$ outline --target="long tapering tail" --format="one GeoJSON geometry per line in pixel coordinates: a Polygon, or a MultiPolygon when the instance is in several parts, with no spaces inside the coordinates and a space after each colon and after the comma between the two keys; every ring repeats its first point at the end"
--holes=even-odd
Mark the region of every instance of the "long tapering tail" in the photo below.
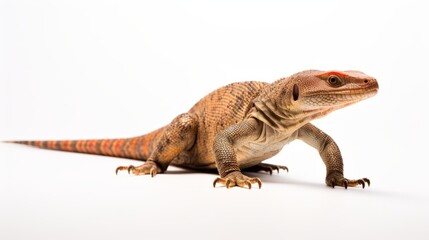
{"type": "Polygon", "coordinates": [[[28,145],[45,149],[65,151],[110,156],[127,158],[139,160],[147,160],[160,138],[162,136],[163,128],[162,128],[142,136],[130,138],[105,139],[83,140],[65,140],[31,141],[8,141],[6,142],[28,145]]]}

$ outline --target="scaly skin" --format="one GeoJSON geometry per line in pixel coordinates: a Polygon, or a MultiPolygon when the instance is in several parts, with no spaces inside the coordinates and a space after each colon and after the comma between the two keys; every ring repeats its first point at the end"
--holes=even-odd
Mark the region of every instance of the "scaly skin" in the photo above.
{"type": "Polygon", "coordinates": [[[286,167],[266,164],[261,162],[278,153],[288,142],[299,139],[318,150],[327,170],[325,182],[330,187],[340,186],[346,187],[371,184],[367,178],[352,180],[345,178],[343,174],[343,161],[339,148],[332,138],[310,123],[311,120],[322,117],[331,112],[375,95],[378,90],[378,84],[375,79],[359,71],[327,72],[315,70],[307,70],[271,83],[257,82],[240,82],[221,87],[200,100],[189,111],[178,116],[168,125],[143,136],[123,139],[56,141],[15,141],[13,142],[50,149],[122,157],[146,161],[140,166],[122,166],[117,168],[116,173],[125,170],[135,175],[149,174],[153,176],[165,172],[169,164],[196,169],[217,169],[220,175],[214,182],[214,187],[218,183],[228,187],[237,186],[250,188],[256,183],[261,187],[261,180],[256,177],[247,177],[240,170],[265,171],[272,173],[273,170],[286,169],[286,167]]]}

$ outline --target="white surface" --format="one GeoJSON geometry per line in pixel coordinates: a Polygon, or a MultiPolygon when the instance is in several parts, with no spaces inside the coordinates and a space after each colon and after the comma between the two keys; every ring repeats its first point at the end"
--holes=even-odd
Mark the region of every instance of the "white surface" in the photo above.
{"type": "Polygon", "coordinates": [[[324,165],[315,151],[301,142],[292,143],[270,162],[288,165],[290,172],[272,175],[255,174],[263,180],[263,188],[259,190],[212,188],[211,184],[216,175],[190,172],[171,167],[167,174],[149,177],[114,176],[114,169],[119,165],[138,164],[134,161],[97,156],[40,150],[11,144],[0,143],[0,239],[230,239],[234,237],[253,239],[427,239],[429,218],[427,177],[428,159],[425,149],[428,137],[427,97],[429,89],[428,70],[429,44],[427,6],[420,1],[359,1],[352,4],[341,1],[300,1],[300,5],[257,1],[229,1],[225,3],[209,3],[184,1],[148,3],[137,1],[4,1],[0,2],[0,139],[57,139],[122,137],[142,134],[168,123],[176,115],[187,110],[200,98],[212,90],[228,83],[247,80],[272,81],[305,69],[345,70],[356,69],[376,77],[380,85],[380,92],[376,97],[334,113],[314,123],[337,140],[344,156],[346,178],[369,177],[373,184],[367,189],[332,190],[324,185],[324,165]]]}

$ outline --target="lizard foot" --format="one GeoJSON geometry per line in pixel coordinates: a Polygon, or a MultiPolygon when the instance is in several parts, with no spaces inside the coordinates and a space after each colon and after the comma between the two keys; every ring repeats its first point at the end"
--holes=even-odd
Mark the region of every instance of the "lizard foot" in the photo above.
{"type": "Polygon", "coordinates": [[[287,167],[286,166],[276,165],[264,163],[260,163],[256,165],[245,169],[243,169],[243,171],[252,172],[256,172],[263,171],[268,172],[271,176],[273,172],[273,170],[276,170],[278,174],[280,170],[280,169],[285,170],[288,172],[289,171],[287,167]]]}
{"type": "Polygon", "coordinates": [[[368,187],[370,186],[370,181],[368,178],[364,178],[353,180],[345,178],[344,178],[343,174],[337,172],[333,172],[335,173],[330,174],[326,177],[326,181],[325,181],[327,185],[333,188],[336,186],[340,186],[345,188],[346,189],[349,187],[355,187],[361,185],[364,189],[367,183],[368,187]]]}
{"type": "Polygon", "coordinates": [[[143,164],[139,166],[136,167],[132,165],[128,166],[121,166],[116,169],[116,173],[117,175],[119,171],[128,171],[129,174],[140,175],[150,174],[152,178],[153,177],[157,175],[156,174],[161,172],[161,170],[155,162],[152,161],[148,161],[143,164]]]}
{"type": "Polygon", "coordinates": [[[259,188],[261,188],[262,184],[261,180],[259,178],[255,177],[251,178],[244,175],[242,173],[238,171],[234,171],[222,178],[220,177],[216,178],[213,183],[213,187],[216,187],[216,184],[219,183],[227,187],[228,188],[235,186],[243,187],[247,186],[250,190],[252,186],[252,184],[257,183],[259,188]]]}

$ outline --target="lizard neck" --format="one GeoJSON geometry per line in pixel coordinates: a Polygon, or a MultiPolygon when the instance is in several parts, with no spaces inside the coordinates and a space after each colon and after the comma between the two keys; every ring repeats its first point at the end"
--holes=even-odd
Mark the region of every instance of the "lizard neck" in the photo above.
{"type": "Polygon", "coordinates": [[[303,110],[287,108],[279,106],[273,101],[269,99],[257,99],[253,102],[255,106],[249,111],[248,117],[252,117],[257,119],[265,124],[278,131],[283,132],[287,134],[291,134],[301,127],[309,122],[314,119],[323,117],[335,109],[315,110],[303,110]]]}

